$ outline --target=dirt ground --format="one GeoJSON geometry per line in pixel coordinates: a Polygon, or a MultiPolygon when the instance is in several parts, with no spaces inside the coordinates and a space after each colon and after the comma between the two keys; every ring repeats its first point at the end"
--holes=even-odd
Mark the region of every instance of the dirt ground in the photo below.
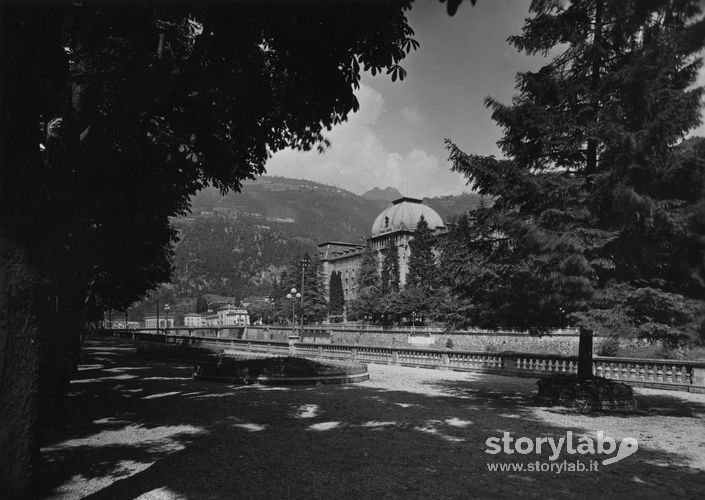
{"type": "Polygon", "coordinates": [[[368,364],[371,380],[351,385],[292,387],[239,386],[192,380],[190,365],[135,359],[133,346],[125,341],[106,339],[87,342],[82,366],[72,385],[67,425],[46,437],[38,489],[42,498],[140,499],[375,498],[701,498],[705,487],[705,395],[643,389],[637,390],[638,412],[628,416],[600,414],[580,415],[563,409],[538,407],[532,400],[537,380],[368,364]],[[523,437],[524,452],[540,438],[566,439],[570,430],[574,446],[596,444],[599,430],[617,441],[635,437],[639,450],[614,464],[601,464],[616,453],[569,453],[566,445],[556,454],[545,444],[540,453],[488,454],[487,438],[523,437]],[[554,468],[547,471],[489,471],[489,467],[512,463],[514,467],[554,468]],[[567,471],[582,466],[598,470],[567,471]]]}

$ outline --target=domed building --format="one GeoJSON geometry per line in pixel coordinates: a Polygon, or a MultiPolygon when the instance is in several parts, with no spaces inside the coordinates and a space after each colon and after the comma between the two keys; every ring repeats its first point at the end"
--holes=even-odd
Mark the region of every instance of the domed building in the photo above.
{"type": "MultiPolygon", "coordinates": [[[[438,235],[445,233],[446,229],[443,220],[437,212],[419,199],[404,197],[396,200],[375,218],[367,245],[377,253],[379,270],[381,270],[383,250],[391,247],[396,249],[398,258],[400,286],[405,284],[408,271],[408,262],[410,254],[409,241],[412,239],[419,220],[423,216],[431,231],[438,235]]],[[[354,300],[357,296],[357,274],[360,266],[365,245],[340,242],[326,242],[319,245],[318,250],[328,284],[332,272],[340,272],[342,281],[345,301],[354,300]]]]}

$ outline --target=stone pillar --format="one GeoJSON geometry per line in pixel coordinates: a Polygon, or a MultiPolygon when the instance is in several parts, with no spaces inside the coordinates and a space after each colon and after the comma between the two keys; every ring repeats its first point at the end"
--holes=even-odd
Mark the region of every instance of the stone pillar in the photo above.
{"type": "Polygon", "coordinates": [[[700,365],[696,365],[692,367],[692,371],[691,386],[689,389],[690,392],[705,394],[705,363],[700,365]]]}
{"type": "Polygon", "coordinates": [[[514,353],[511,351],[506,351],[501,354],[502,358],[502,371],[506,371],[509,375],[516,370],[516,361],[514,353]]]}

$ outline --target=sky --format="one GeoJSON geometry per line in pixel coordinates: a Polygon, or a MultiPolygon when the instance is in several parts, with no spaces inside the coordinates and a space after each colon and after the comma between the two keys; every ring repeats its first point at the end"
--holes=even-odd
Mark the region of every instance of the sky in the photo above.
{"type": "MultiPolygon", "coordinates": [[[[456,194],[473,191],[462,175],[451,171],[443,139],[448,138],[467,153],[502,156],[496,144],[502,132],[492,120],[483,100],[488,96],[508,104],[515,93],[516,72],[535,70],[545,64],[546,59],[523,55],[505,41],[510,35],[519,34],[528,13],[529,0],[495,0],[478,2],[476,6],[464,1],[454,17],[447,16],[445,5],[435,0],[416,0],[407,17],[421,47],[407,56],[400,65],[409,72],[403,81],[392,82],[388,75],[363,74],[357,96],[361,109],[348,117],[348,121],[335,127],[326,135],[333,145],[324,153],[284,150],[274,155],[267,165],[267,174],[305,179],[336,186],[360,194],[375,187],[395,187],[405,196],[422,198],[456,194]]],[[[705,123],[689,134],[705,136],[705,123]]],[[[697,83],[705,86],[705,70],[697,83]]]]}

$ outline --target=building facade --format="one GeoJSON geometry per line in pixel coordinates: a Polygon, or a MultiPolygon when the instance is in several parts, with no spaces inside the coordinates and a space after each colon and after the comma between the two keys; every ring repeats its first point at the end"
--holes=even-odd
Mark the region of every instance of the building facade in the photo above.
{"type": "MultiPolygon", "coordinates": [[[[408,271],[408,264],[410,253],[409,242],[413,237],[419,220],[423,216],[431,231],[437,236],[446,233],[446,228],[442,219],[438,213],[419,199],[404,197],[395,201],[377,216],[372,225],[370,236],[367,240],[367,246],[376,252],[378,271],[382,268],[383,253],[388,247],[396,251],[399,267],[400,287],[405,284],[408,271]]],[[[346,303],[357,298],[358,289],[357,280],[365,245],[340,242],[326,242],[318,245],[318,256],[323,265],[323,272],[327,278],[326,283],[327,288],[333,272],[340,272],[342,281],[344,298],[346,303]]],[[[329,289],[326,298],[330,298],[329,289]]]]}
{"type": "Polygon", "coordinates": [[[184,326],[194,328],[204,327],[208,326],[206,318],[202,315],[197,313],[189,313],[184,315],[184,326]]]}
{"type": "Polygon", "coordinates": [[[250,322],[249,312],[243,308],[239,308],[232,305],[227,305],[218,308],[215,312],[210,312],[203,314],[193,313],[189,313],[184,316],[184,326],[193,328],[206,327],[248,326],[250,322]]]}
{"type": "Polygon", "coordinates": [[[216,310],[218,326],[246,326],[250,324],[249,315],[246,309],[238,308],[231,305],[221,307],[216,310]]]}
{"type": "Polygon", "coordinates": [[[160,315],[158,318],[155,314],[154,316],[145,316],[145,328],[160,328],[162,329],[167,328],[174,328],[174,318],[160,315]]]}

